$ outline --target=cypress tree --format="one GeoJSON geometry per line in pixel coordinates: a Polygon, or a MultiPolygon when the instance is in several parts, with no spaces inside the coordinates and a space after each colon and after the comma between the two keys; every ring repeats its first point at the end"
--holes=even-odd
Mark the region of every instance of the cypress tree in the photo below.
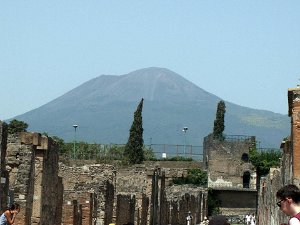
{"type": "Polygon", "coordinates": [[[226,109],[225,103],[224,101],[220,101],[217,107],[216,118],[214,122],[213,134],[213,138],[216,139],[222,140],[224,139],[223,132],[225,128],[224,121],[226,109]]]}
{"type": "Polygon", "coordinates": [[[143,143],[144,145],[143,136],[142,115],[143,101],[144,99],[142,98],[134,114],[134,119],[132,125],[130,129],[130,132],[127,144],[125,146],[124,155],[128,160],[130,164],[139,164],[143,162],[144,160],[143,143]]]}

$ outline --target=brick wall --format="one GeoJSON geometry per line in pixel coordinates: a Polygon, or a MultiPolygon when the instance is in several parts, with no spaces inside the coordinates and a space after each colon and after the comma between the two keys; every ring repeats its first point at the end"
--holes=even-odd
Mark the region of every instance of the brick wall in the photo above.
{"type": "Polygon", "coordinates": [[[298,180],[299,183],[300,179],[300,164],[298,163],[300,160],[300,90],[299,88],[295,88],[293,89],[289,89],[288,92],[289,111],[289,115],[291,118],[291,133],[293,149],[292,154],[293,154],[292,159],[293,157],[292,166],[293,174],[293,178],[298,180]]]}

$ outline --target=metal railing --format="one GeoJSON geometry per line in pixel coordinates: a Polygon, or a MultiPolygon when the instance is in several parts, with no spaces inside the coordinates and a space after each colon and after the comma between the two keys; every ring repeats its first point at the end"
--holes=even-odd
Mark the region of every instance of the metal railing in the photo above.
{"type": "Polygon", "coordinates": [[[170,158],[179,157],[186,158],[190,158],[194,160],[203,160],[203,146],[185,145],[165,144],[152,144],[147,146],[151,149],[155,155],[157,159],[162,159],[166,158],[166,159],[170,158]]]}
{"type": "MultiPolygon", "coordinates": [[[[86,146],[82,147],[78,144],[76,147],[75,153],[71,151],[67,153],[61,154],[62,157],[72,159],[83,159],[88,160],[97,159],[120,160],[123,158],[123,154],[125,146],[125,144],[93,144],[86,146]]],[[[183,159],[202,160],[203,158],[203,146],[186,145],[166,144],[151,144],[149,145],[145,145],[144,149],[149,151],[154,155],[156,160],[161,160],[175,158],[175,157],[183,159]]]]}

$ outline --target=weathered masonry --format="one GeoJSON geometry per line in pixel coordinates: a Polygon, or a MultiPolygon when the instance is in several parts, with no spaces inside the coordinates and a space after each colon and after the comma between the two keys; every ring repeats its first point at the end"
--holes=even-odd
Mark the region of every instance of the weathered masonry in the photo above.
{"type": "MultiPolygon", "coordinates": [[[[200,223],[207,214],[207,190],[199,187],[181,186],[169,186],[170,180],[174,177],[183,177],[186,170],[181,169],[152,167],[151,165],[137,165],[132,167],[120,168],[116,169],[113,165],[98,164],[86,165],[78,167],[69,167],[60,163],[60,174],[63,178],[64,186],[64,195],[63,216],[63,224],[73,224],[75,220],[79,220],[74,217],[83,218],[90,218],[85,221],[92,221],[96,224],[107,224],[111,223],[120,224],[131,223],[143,225],[152,224],[180,224],[184,223],[188,210],[193,213],[195,222],[200,223]],[[86,210],[83,212],[83,205],[86,210]],[[73,214],[74,211],[79,213],[73,214]]],[[[90,224],[82,222],[78,224],[90,224]]]]}
{"type": "Polygon", "coordinates": [[[278,224],[287,223],[289,218],[284,215],[279,209],[275,202],[277,202],[276,195],[277,190],[283,186],[289,184],[294,184],[300,187],[300,117],[300,88],[299,87],[288,89],[288,114],[291,119],[291,131],[290,136],[284,139],[281,144],[280,147],[282,150],[283,155],[281,161],[281,166],[278,168],[271,168],[269,175],[262,179],[261,178],[260,187],[258,205],[258,215],[259,225],[273,225],[278,224]]]}
{"type": "Polygon", "coordinates": [[[17,218],[16,223],[29,225],[32,224],[60,224],[62,213],[61,209],[62,205],[62,180],[58,175],[58,148],[52,140],[37,133],[29,133],[23,132],[17,135],[7,135],[6,127],[1,124],[0,128],[1,132],[1,209],[4,210],[6,206],[13,202],[19,203],[22,209],[17,218]]]}
{"type": "Polygon", "coordinates": [[[137,165],[130,167],[117,167],[106,164],[86,164],[82,166],[68,165],[59,162],[59,151],[58,146],[52,139],[37,133],[24,132],[12,135],[7,133],[7,127],[0,122],[1,172],[1,209],[4,209],[13,202],[19,203],[22,211],[18,214],[16,224],[21,225],[99,225],[132,223],[136,225],[152,225],[157,224],[166,225],[171,223],[175,225],[183,224],[188,211],[191,211],[194,217],[193,224],[199,224],[207,214],[207,190],[200,187],[186,186],[171,186],[173,177],[184,177],[187,173],[186,165],[191,165],[191,161],[184,165],[175,165],[176,161],[163,165],[157,163],[137,165]]]}
{"type": "Polygon", "coordinates": [[[249,152],[251,148],[255,146],[255,136],[228,136],[223,140],[213,139],[212,135],[208,135],[204,140],[203,148],[204,166],[208,173],[208,187],[212,189],[214,194],[221,203],[220,210],[223,215],[233,216],[244,215],[248,213],[255,213],[256,209],[257,190],[256,187],[256,169],[249,161],[249,152]],[[243,202],[239,200],[243,198],[243,202]]]}

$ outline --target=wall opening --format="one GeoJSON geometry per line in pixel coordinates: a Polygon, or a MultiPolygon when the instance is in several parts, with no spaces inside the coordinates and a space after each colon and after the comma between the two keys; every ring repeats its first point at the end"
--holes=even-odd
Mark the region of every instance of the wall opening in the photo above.
{"type": "Polygon", "coordinates": [[[249,160],[249,155],[247,153],[243,153],[241,159],[243,160],[241,161],[248,162],[249,160]]]}
{"type": "Polygon", "coordinates": [[[247,171],[245,173],[244,171],[243,178],[243,188],[250,188],[250,173],[251,172],[247,171]]]}

